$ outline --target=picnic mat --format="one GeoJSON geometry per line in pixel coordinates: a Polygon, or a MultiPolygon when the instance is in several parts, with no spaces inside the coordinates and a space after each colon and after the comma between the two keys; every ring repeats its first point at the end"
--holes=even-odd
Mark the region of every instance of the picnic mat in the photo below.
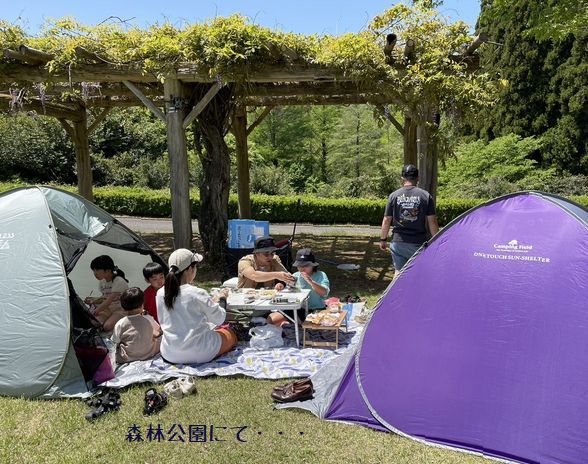
{"type": "MultiPolygon", "coordinates": [[[[196,364],[168,364],[159,355],[152,360],[131,362],[117,366],[115,370],[115,378],[103,383],[101,387],[121,388],[136,383],[148,382],[159,383],[171,378],[185,376],[208,376],[217,375],[221,376],[242,375],[262,379],[285,379],[311,376],[329,361],[354,348],[359,341],[363,326],[354,322],[354,316],[360,313],[364,303],[354,304],[347,334],[343,329],[339,334],[339,346],[338,350],[311,348],[296,348],[294,327],[288,326],[284,327],[285,343],[283,347],[261,350],[250,348],[248,342],[242,342],[231,352],[208,363],[196,364]]],[[[334,339],[334,331],[307,331],[307,338],[316,341],[334,339]]],[[[115,349],[111,341],[107,340],[107,345],[111,350],[115,349]]],[[[300,341],[302,345],[302,329],[300,329],[300,341]]]]}

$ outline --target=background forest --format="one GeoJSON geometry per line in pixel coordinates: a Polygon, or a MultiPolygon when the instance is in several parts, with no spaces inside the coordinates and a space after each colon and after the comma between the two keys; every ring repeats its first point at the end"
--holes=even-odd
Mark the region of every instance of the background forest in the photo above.
{"type": "MultiPolygon", "coordinates": [[[[438,196],[442,198],[487,198],[522,189],[538,189],[565,195],[579,195],[588,193],[588,30],[580,28],[553,39],[531,30],[533,20],[545,5],[540,1],[514,0],[505,11],[490,8],[493,2],[484,0],[476,29],[488,32],[491,42],[481,47],[482,69],[499,77],[505,85],[495,105],[472,120],[464,121],[454,114],[442,115],[441,131],[442,143],[438,196]]],[[[274,109],[249,137],[252,192],[285,195],[310,194],[321,197],[349,197],[382,198],[398,186],[403,151],[401,134],[389,123],[374,117],[374,108],[365,105],[315,107],[297,106],[274,109]]],[[[91,142],[95,185],[138,186],[156,189],[168,188],[169,178],[164,125],[144,108],[114,110],[92,135],[91,142]]],[[[76,178],[73,147],[60,124],[53,119],[31,114],[0,114],[0,181],[75,184],[76,178]]],[[[193,140],[188,140],[190,153],[190,178],[194,187],[201,182],[201,167],[193,140]]],[[[226,140],[234,153],[234,141],[230,133],[226,140]]],[[[262,109],[251,109],[250,123],[262,109]]],[[[234,165],[231,176],[237,175],[234,165]]]]}

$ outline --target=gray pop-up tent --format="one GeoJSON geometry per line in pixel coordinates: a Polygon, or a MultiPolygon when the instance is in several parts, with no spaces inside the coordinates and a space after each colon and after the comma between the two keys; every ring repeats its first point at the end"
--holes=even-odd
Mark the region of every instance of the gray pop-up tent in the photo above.
{"type": "Polygon", "coordinates": [[[44,187],[31,187],[12,190],[0,195],[0,395],[49,398],[73,396],[83,396],[92,386],[93,374],[104,358],[104,351],[90,345],[101,341],[91,341],[92,318],[80,299],[93,293],[97,296],[98,283],[90,269],[90,261],[100,255],[110,255],[117,266],[125,272],[130,286],[146,287],[141,269],[149,261],[162,262],[155,252],[139,237],[103,210],[81,197],[59,189],[44,187]]]}
{"type": "Polygon", "coordinates": [[[512,462],[585,464],[588,460],[588,254],[588,211],[566,199],[537,192],[522,192],[501,197],[474,208],[449,224],[409,261],[381,299],[366,326],[356,352],[327,364],[312,377],[316,392],[314,399],[281,407],[302,407],[328,420],[357,424],[383,431],[392,431],[425,443],[457,449],[512,462]]]}

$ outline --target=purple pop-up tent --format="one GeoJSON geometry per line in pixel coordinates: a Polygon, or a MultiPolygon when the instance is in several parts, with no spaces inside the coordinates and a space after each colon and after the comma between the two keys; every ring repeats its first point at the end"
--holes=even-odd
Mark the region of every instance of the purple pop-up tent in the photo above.
{"type": "Polygon", "coordinates": [[[317,393],[313,401],[297,404],[327,419],[364,425],[381,430],[389,430],[431,444],[463,450],[509,461],[551,463],[588,463],[588,211],[567,200],[538,192],[522,192],[493,200],[469,211],[451,223],[413,257],[380,301],[365,330],[358,349],[344,367],[326,367],[326,374],[316,373],[317,393]]]}

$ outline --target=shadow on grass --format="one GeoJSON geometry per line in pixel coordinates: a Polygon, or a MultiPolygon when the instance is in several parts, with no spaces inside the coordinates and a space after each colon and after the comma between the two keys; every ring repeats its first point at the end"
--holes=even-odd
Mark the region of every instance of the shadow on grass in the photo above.
{"type": "MultiPolygon", "coordinates": [[[[320,235],[300,234],[295,237],[293,248],[293,254],[299,249],[305,247],[312,248],[317,258],[336,263],[355,264],[360,266],[359,270],[353,271],[338,270],[335,264],[322,263],[320,269],[327,273],[331,283],[332,295],[342,297],[348,294],[364,296],[376,296],[385,290],[393,276],[390,254],[379,249],[379,243],[376,238],[364,236],[320,235]]],[[[173,234],[143,234],[142,236],[152,248],[166,260],[173,249],[173,234]]],[[[204,286],[218,286],[222,277],[206,266],[202,266],[196,280],[204,286]]],[[[199,238],[196,234],[193,247],[197,250],[202,250],[202,245],[199,238]]],[[[283,236],[273,236],[277,241],[289,237],[283,236]]]]}

